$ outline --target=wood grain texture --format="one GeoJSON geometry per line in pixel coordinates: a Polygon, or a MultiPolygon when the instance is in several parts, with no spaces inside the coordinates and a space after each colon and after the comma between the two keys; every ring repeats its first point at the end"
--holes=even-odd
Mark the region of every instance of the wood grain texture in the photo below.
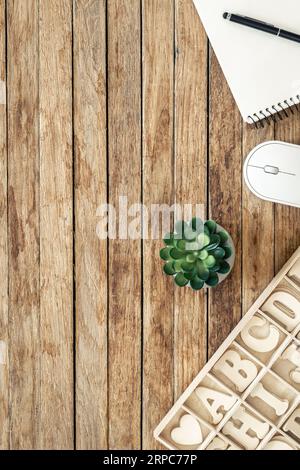
{"type": "MultiPolygon", "coordinates": [[[[243,305],[243,313],[247,312],[248,310],[274,276],[274,205],[265,201],[260,200],[253,194],[252,194],[243,179],[243,192],[242,209],[243,213],[242,230],[242,241],[243,291],[242,295],[243,305]]],[[[244,123],[243,130],[243,154],[244,160],[254,147],[265,141],[274,140],[274,125],[267,126],[263,129],[257,129],[244,123]]]]}
{"type": "MultiPolygon", "coordinates": [[[[282,267],[286,259],[288,259],[299,245],[300,239],[300,209],[281,205],[275,205],[275,267],[277,272],[282,267]]],[[[295,113],[293,116],[277,124],[275,128],[275,136],[276,140],[283,141],[300,145],[300,125],[299,114],[295,113]]]]}
{"type": "MultiPolygon", "coordinates": [[[[141,240],[120,240],[109,240],[109,334],[108,338],[109,360],[109,449],[139,449],[141,444],[141,381],[140,377],[141,363],[141,240]]],[[[128,196],[128,207],[141,201],[141,52],[140,0],[109,0],[108,5],[108,120],[109,164],[109,201],[118,211],[119,203],[119,196],[128,196]]]]}
{"type": "Polygon", "coordinates": [[[9,379],[8,342],[9,335],[8,324],[8,259],[7,218],[7,143],[6,120],[6,41],[5,0],[0,0],[0,103],[0,264],[1,268],[0,285],[0,449],[7,449],[9,446],[9,379]]]}
{"type": "Polygon", "coordinates": [[[79,0],[74,3],[74,122],[75,144],[75,234],[76,240],[75,251],[76,271],[75,275],[76,283],[76,441],[78,449],[106,449],[108,444],[107,437],[107,254],[107,241],[98,239],[96,232],[96,215],[98,206],[106,203],[107,180],[106,173],[106,28],[105,21],[106,9],[104,0],[79,0]]]}
{"type": "MultiPolygon", "coordinates": [[[[174,185],[176,202],[182,206],[186,204],[192,204],[195,210],[197,204],[202,205],[202,217],[206,218],[207,196],[207,111],[207,63],[208,43],[206,35],[198,17],[192,2],[184,0],[175,1],[175,20],[176,30],[175,95],[175,180],[174,185]]],[[[175,398],[177,398],[190,383],[205,363],[207,355],[206,339],[207,333],[207,297],[204,291],[195,294],[191,289],[175,289],[174,333],[174,376],[175,398]]]]}
{"type": "MultiPolygon", "coordinates": [[[[172,205],[174,201],[174,148],[173,144],[174,102],[174,2],[170,0],[143,0],[143,171],[143,202],[149,208],[151,204],[163,204],[172,205]]],[[[144,343],[143,354],[143,402],[148,404],[143,409],[143,448],[148,449],[157,449],[159,444],[153,439],[153,430],[173,402],[173,336],[174,288],[173,281],[162,276],[162,265],[155,255],[162,247],[161,240],[145,240],[143,253],[144,263],[144,311],[143,334],[144,343]]]]}
{"type": "Polygon", "coordinates": [[[210,218],[214,219],[230,233],[235,244],[236,254],[235,267],[230,276],[217,288],[209,291],[208,349],[209,356],[211,356],[228,335],[239,320],[241,315],[241,277],[242,273],[241,256],[241,239],[242,233],[241,229],[242,217],[241,205],[242,191],[242,160],[241,155],[242,145],[241,118],[218,62],[215,55],[211,52],[210,71],[210,105],[209,118],[210,122],[209,141],[209,209],[210,218]]]}
{"type": "Polygon", "coordinates": [[[153,430],[178,397],[272,278],[299,245],[300,235],[299,210],[261,201],[249,192],[242,178],[242,166],[248,152],[258,143],[274,138],[300,144],[299,115],[259,131],[244,125],[191,0],[0,0],[0,82],[7,80],[7,103],[0,106],[0,449],[157,449],[160,445],[153,439],[153,430]],[[149,210],[152,204],[203,203],[203,214],[215,219],[233,235],[237,254],[234,272],[220,287],[207,293],[178,288],[162,272],[163,265],[158,256],[162,240],[98,240],[96,230],[99,220],[98,205],[108,202],[119,210],[119,196],[128,196],[128,206],[142,201],[149,210]]]}
{"type": "Polygon", "coordinates": [[[73,449],[74,434],[73,429],[73,300],[73,213],[72,184],[73,178],[72,137],[72,4],[70,0],[48,0],[40,2],[39,16],[40,20],[40,187],[40,299],[41,383],[40,397],[41,401],[41,422],[39,446],[44,449],[73,449]]]}
{"type": "Polygon", "coordinates": [[[8,2],[7,9],[8,55],[7,59],[8,73],[7,83],[8,89],[8,211],[9,233],[9,328],[10,396],[10,449],[30,449],[38,446],[38,430],[40,410],[39,323],[39,304],[40,300],[39,283],[39,194],[38,93],[38,13],[36,1],[29,1],[24,2],[16,0],[8,2]]]}

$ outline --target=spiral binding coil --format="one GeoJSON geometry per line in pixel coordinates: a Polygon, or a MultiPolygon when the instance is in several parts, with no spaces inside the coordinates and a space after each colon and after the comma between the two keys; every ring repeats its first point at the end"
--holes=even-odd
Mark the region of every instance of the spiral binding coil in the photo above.
{"type": "Polygon", "coordinates": [[[277,105],[273,105],[271,108],[273,112],[270,111],[270,108],[267,108],[258,112],[248,116],[248,118],[252,125],[255,125],[256,128],[264,128],[264,123],[267,123],[269,125],[273,122],[281,121],[285,118],[295,114],[295,111],[300,113],[300,96],[299,94],[295,97],[298,102],[296,102],[294,98],[290,98],[289,100],[285,100],[284,103],[278,103],[277,105]]]}

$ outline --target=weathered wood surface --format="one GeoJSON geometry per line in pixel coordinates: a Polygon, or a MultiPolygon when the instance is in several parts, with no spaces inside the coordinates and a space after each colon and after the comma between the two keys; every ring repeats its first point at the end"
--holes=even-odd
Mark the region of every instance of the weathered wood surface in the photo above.
{"type": "Polygon", "coordinates": [[[98,239],[95,235],[95,225],[97,208],[107,200],[107,141],[106,128],[107,124],[106,111],[107,100],[106,85],[106,32],[105,1],[82,1],[75,2],[73,11],[74,31],[74,145],[75,173],[74,177],[75,201],[75,255],[76,289],[75,294],[76,328],[76,444],[78,449],[89,449],[106,448],[108,444],[107,393],[107,371],[105,366],[107,359],[107,288],[108,284],[107,269],[107,241],[98,239]]]}
{"type": "Polygon", "coordinates": [[[9,372],[8,352],[7,348],[9,332],[8,325],[8,253],[7,208],[7,156],[6,105],[6,53],[5,6],[5,2],[0,0],[0,263],[1,267],[0,286],[0,380],[0,449],[6,449],[9,445],[9,372]]]}
{"type": "Polygon", "coordinates": [[[153,429],[196,374],[299,244],[300,222],[298,210],[260,201],[247,191],[242,176],[243,161],[250,149],[262,141],[276,138],[300,144],[299,115],[259,131],[244,125],[191,0],[0,0],[0,428],[0,449],[7,449],[149,449],[160,448],[153,438],[153,429]],[[187,203],[202,204],[203,215],[214,218],[231,232],[236,246],[236,264],[232,276],[215,291],[195,293],[175,288],[172,281],[164,276],[158,255],[160,240],[99,240],[96,233],[100,205],[108,202],[118,209],[120,196],[127,196],[128,203],[159,204],[187,203]]]}
{"type": "Polygon", "coordinates": [[[8,262],[9,290],[9,325],[7,346],[9,361],[9,444],[11,449],[35,448],[39,446],[39,428],[41,413],[40,393],[41,385],[41,362],[42,358],[40,328],[40,193],[39,149],[38,42],[38,4],[33,0],[24,2],[16,1],[7,2],[6,28],[7,32],[7,138],[8,160],[8,236],[9,258],[8,262]]]}

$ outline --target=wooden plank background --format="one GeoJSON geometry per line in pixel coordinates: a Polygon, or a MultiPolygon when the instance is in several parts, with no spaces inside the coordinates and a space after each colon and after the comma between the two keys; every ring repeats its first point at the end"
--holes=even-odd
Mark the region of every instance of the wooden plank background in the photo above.
{"type": "Polygon", "coordinates": [[[300,144],[300,115],[257,131],[243,123],[191,0],[0,0],[0,320],[0,449],[159,449],[153,438],[153,429],[278,270],[300,244],[300,210],[259,201],[246,189],[242,176],[243,160],[251,148],[265,140],[276,138],[300,144]],[[197,293],[177,288],[164,276],[158,255],[161,244],[160,240],[99,240],[95,232],[100,217],[97,208],[107,202],[118,208],[119,196],[127,196],[129,204],[203,203],[204,216],[213,217],[232,233],[237,253],[235,269],[231,277],[215,290],[197,293]]]}

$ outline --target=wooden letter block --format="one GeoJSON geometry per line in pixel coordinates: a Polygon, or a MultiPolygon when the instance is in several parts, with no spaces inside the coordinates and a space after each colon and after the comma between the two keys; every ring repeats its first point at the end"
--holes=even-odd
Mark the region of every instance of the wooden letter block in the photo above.
{"type": "Polygon", "coordinates": [[[232,350],[228,350],[216,364],[215,369],[225,375],[236,387],[239,392],[243,392],[253,381],[256,377],[258,372],[256,365],[251,361],[246,359],[242,359],[238,352],[232,350]]]}
{"type": "Polygon", "coordinates": [[[295,282],[300,286],[300,258],[294,265],[290,271],[289,270],[288,276],[295,282]]]}
{"type": "Polygon", "coordinates": [[[225,411],[229,411],[232,408],[236,401],[234,397],[214,390],[209,388],[203,387],[198,387],[195,392],[197,396],[201,402],[205,407],[211,416],[214,424],[218,424],[223,418],[223,414],[219,411],[222,407],[225,411]]]}
{"type": "Polygon", "coordinates": [[[282,442],[284,441],[273,439],[275,440],[271,440],[265,447],[264,450],[295,450],[286,442],[282,442]]]}
{"type": "Polygon", "coordinates": [[[227,449],[227,443],[220,438],[219,437],[215,437],[212,442],[211,442],[207,448],[207,450],[213,451],[212,450],[222,451],[227,449]]]}
{"type": "Polygon", "coordinates": [[[272,408],[274,409],[277,416],[283,416],[286,412],[288,410],[289,406],[290,405],[288,400],[282,400],[277,397],[267,390],[266,389],[263,385],[264,384],[259,383],[251,393],[251,397],[255,398],[256,397],[262,400],[263,401],[272,408]]]}
{"type": "Polygon", "coordinates": [[[266,313],[268,313],[285,326],[289,332],[293,331],[300,322],[300,303],[297,298],[290,293],[282,291],[278,291],[273,293],[264,305],[262,310],[266,313]]]}
{"type": "Polygon", "coordinates": [[[208,446],[206,449],[207,450],[213,451],[214,450],[219,451],[228,450],[242,450],[235,446],[236,445],[226,443],[224,440],[217,436],[216,436],[208,446]]]}
{"type": "Polygon", "coordinates": [[[295,345],[297,344],[291,344],[283,354],[282,358],[289,361],[290,362],[295,366],[294,370],[290,372],[290,377],[293,382],[297,384],[300,384],[300,348],[295,345]]]}
{"type": "Polygon", "coordinates": [[[297,408],[292,415],[286,423],[283,428],[285,432],[290,432],[297,441],[300,442],[300,408],[297,408]]]}
{"type": "Polygon", "coordinates": [[[296,368],[295,370],[290,373],[290,377],[292,381],[296,384],[300,384],[300,368],[296,368]]]}
{"type": "Polygon", "coordinates": [[[190,415],[186,414],[180,419],[180,423],[178,427],[172,430],[171,435],[172,440],[177,444],[184,446],[193,446],[200,445],[203,440],[202,432],[200,424],[197,419],[190,415]]]}
{"type": "Polygon", "coordinates": [[[260,440],[261,440],[266,436],[270,429],[270,426],[266,423],[262,422],[246,411],[248,410],[241,406],[239,410],[235,414],[232,419],[224,426],[223,431],[225,435],[229,436],[239,443],[241,443],[245,449],[250,450],[255,450],[259,444],[260,440]],[[255,434],[258,437],[254,437],[255,434]]]}
{"type": "Polygon", "coordinates": [[[254,316],[250,321],[246,327],[241,331],[241,336],[245,344],[251,349],[255,351],[263,353],[271,351],[275,349],[278,344],[280,339],[280,335],[279,331],[275,326],[270,324],[266,319],[256,316],[254,316]]]}

